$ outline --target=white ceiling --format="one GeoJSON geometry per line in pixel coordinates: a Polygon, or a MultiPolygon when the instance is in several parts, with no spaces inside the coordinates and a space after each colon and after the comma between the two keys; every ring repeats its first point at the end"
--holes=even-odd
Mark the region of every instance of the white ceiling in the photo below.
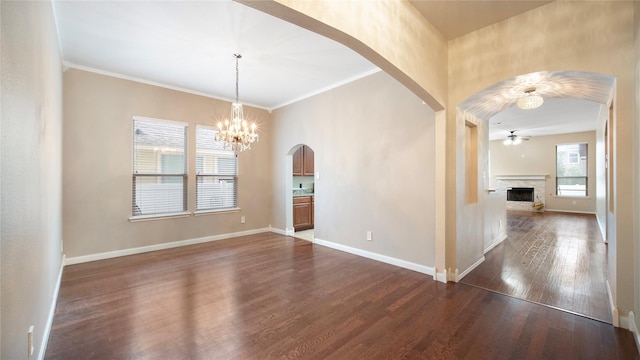
{"type": "Polygon", "coordinates": [[[276,108],[377,71],[377,67],[350,49],[336,42],[246,6],[228,0],[214,1],[54,1],[54,8],[64,62],[67,66],[98,71],[229,100],[235,97],[235,53],[241,53],[239,90],[241,102],[269,109],[276,108]]]}
{"type": "MultiPolygon", "coordinates": [[[[103,73],[230,101],[235,97],[235,53],[240,53],[240,101],[246,104],[272,110],[378,71],[377,67],[347,47],[302,28],[230,0],[203,1],[67,1],[54,0],[54,10],[65,66],[103,73]]],[[[431,1],[411,0],[412,4],[449,39],[544,4],[549,1],[431,1]]],[[[580,130],[593,123],[584,119],[596,116],[594,108],[584,101],[547,100],[541,109],[525,113],[511,107],[514,102],[510,100],[497,104],[502,114],[493,113],[501,124],[491,125],[491,138],[499,138],[508,130],[520,130],[522,135],[540,136],[572,128],[580,130]]],[[[492,87],[483,92],[483,98],[496,107],[493,91],[504,91],[492,87]]]]}
{"type": "Polygon", "coordinates": [[[565,98],[551,98],[545,100],[542,106],[532,110],[522,110],[515,105],[499,113],[490,119],[490,140],[504,140],[511,131],[515,131],[516,135],[530,137],[588,131],[596,130],[598,114],[602,104],[588,100],[565,98]]]}

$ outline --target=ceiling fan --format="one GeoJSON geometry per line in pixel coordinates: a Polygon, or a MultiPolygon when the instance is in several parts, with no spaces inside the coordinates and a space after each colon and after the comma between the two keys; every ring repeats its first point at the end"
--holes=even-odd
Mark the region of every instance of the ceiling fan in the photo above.
{"type": "Polygon", "coordinates": [[[515,129],[514,131],[510,131],[510,133],[504,141],[503,144],[506,145],[515,145],[520,144],[522,140],[529,140],[530,138],[531,137],[527,137],[519,136],[515,134],[515,129]]]}

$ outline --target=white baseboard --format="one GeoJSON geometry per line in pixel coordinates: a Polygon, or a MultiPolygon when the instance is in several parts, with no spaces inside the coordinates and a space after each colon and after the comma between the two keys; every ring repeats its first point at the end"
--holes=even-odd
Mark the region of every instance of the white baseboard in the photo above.
{"type": "Polygon", "coordinates": [[[288,236],[287,231],[277,228],[270,227],[270,231],[271,231],[278,234],[288,236]]]}
{"type": "Polygon", "coordinates": [[[284,234],[284,235],[289,236],[293,236],[295,232],[295,229],[293,228],[287,228],[284,234]]]}
{"type": "Polygon", "coordinates": [[[67,258],[64,265],[70,265],[124,256],[137,254],[166,249],[214,241],[249,235],[273,231],[273,228],[261,228],[257,229],[244,231],[210,236],[165,243],[146,246],[112,251],[94,254],[67,258]]]}
{"type": "Polygon", "coordinates": [[[572,213],[579,214],[586,214],[593,215],[597,214],[595,212],[579,211],[564,210],[558,209],[547,209],[546,207],[545,211],[554,212],[572,213]]]}
{"type": "Polygon", "coordinates": [[[609,281],[607,279],[606,281],[606,286],[609,302],[610,307],[612,315],[612,323],[614,327],[620,327],[620,321],[621,319],[617,308],[614,304],[613,297],[611,290],[609,281]]]}
{"type": "Polygon", "coordinates": [[[498,239],[498,240],[493,243],[486,248],[483,253],[485,254],[487,253],[502,242],[507,238],[507,234],[505,233],[503,233],[498,239]]]}
{"type": "Polygon", "coordinates": [[[630,330],[629,319],[629,317],[628,316],[620,315],[619,318],[619,326],[620,328],[630,330]]]}
{"type": "Polygon", "coordinates": [[[633,333],[635,342],[640,353],[640,334],[638,330],[637,324],[635,319],[635,315],[633,311],[630,311],[629,314],[628,318],[629,326],[629,330],[633,333]]]}
{"type": "Polygon", "coordinates": [[[441,282],[443,283],[447,283],[447,271],[446,269],[442,269],[434,268],[434,274],[433,276],[435,281],[441,282]]]}
{"type": "Polygon", "coordinates": [[[458,282],[478,266],[485,261],[485,257],[483,256],[468,268],[460,274],[457,277],[455,281],[456,282],[458,282]]]}
{"type": "Polygon", "coordinates": [[[407,269],[433,276],[435,270],[431,267],[414,263],[407,261],[359,249],[340,244],[335,243],[317,238],[315,238],[314,243],[315,244],[328,247],[334,249],[382,262],[407,269]]]}
{"type": "Polygon", "coordinates": [[[56,308],[59,291],[60,289],[62,276],[65,263],[65,257],[66,256],[62,255],[61,263],[52,299],[48,316],[47,322],[45,326],[40,344],[41,344],[38,356],[38,360],[43,360],[45,355],[51,330],[56,308]]]}

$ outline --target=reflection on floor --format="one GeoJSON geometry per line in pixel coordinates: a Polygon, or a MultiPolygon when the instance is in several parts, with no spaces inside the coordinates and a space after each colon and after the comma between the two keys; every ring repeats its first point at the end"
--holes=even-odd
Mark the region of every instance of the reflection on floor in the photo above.
{"type": "Polygon", "coordinates": [[[486,260],[464,278],[460,282],[568,311],[609,323],[613,322],[605,283],[607,264],[607,247],[604,243],[594,215],[546,212],[538,213],[519,211],[508,211],[508,238],[485,255],[486,260]]]}
{"type": "Polygon", "coordinates": [[[314,238],[314,229],[308,229],[310,230],[297,231],[294,233],[294,237],[302,239],[313,242],[314,238]]]}
{"type": "Polygon", "coordinates": [[[45,360],[106,359],[348,359],[640,359],[632,333],[607,324],[463,284],[445,284],[434,281],[431,276],[271,232],[67,266],[64,269],[45,360]]]}

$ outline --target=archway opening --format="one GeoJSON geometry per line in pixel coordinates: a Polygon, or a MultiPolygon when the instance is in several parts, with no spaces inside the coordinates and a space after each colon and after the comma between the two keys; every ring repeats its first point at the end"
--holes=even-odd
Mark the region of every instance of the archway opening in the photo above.
{"type": "Polygon", "coordinates": [[[287,209],[286,213],[287,235],[291,235],[306,240],[314,242],[315,217],[315,152],[311,147],[305,144],[299,144],[290,149],[287,156],[286,193],[287,198],[285,203],[287,209]]]}
{"type": "MultiPolygon", "coordinates": [[[[456,249],[484,249],[473,253],[457,250],[456,263],[463,268],[460,278],[463,282],[609,322],[616,322],[615,307],[609,301],[611,294],[607,281],[613,268],[615,280],[615,257],[607,257],[607,249],[603,241],[607,239],[607,180],[605,143],[607,123],[613,111],[609,111],[614,95],[615,78],[607,75],[576,71],[554,71],[527,74],[502,81],[475,94],[459,105],[456,127],[460,135],[470,118],[480,123],[479,166],[476,175],[480,179],[477,190],[483,193],[481,211],[472,212],[464,201],[466,195],[458,197],[456,249]],[[584,185],[582,192],[567,193],[562,172],[560,147],[567,144],[577,145],[573,162],[587,164],[583,178],[584,185]],[[544,99],[543,106],[533,110],[518,109],[515,104],[532,86],[544,99]],[[515,203],[506,198],[511,189],[533,188],[533,197],[517,203],[521,208],[506,210],[508,204],[515,203]],[[588,270],[580,268],[590,260],[599,261],[596,276],[589,277],[588,270]],[[576,246],[581,244],[587,249],[594,246],[602,249],[599,254],[580,253],[576,246]],[[598,238],[596,243],[589,244],[594,229],[598,238]],[[573,288],[572,294],[560,294],[560,289],[573,288]],[[514,133],[518,136],[518,142],[509,141],[514,133]],[[586,270],[584,277],[577,276],[576,272],[586,270]],[[491,276],[486,270],[492,267],[495,271],[491,276]],[[591,312],[589,307],[599,307],[598,311],[591,312]],[[582,294],[587,287],[593,293],[582,294]],[[537,203],[544,205],[541,209],[533,206],[537,203]],[[571,117],[576,118],[577,122],[566,121],[571,117]],[[505,218],[499,215],[502,211],[509,216],[505,218]],[[569,238],[571,244],[561,242],[569,238]],[[588,128],[584,127],[590,115],[588,128]],[[475,237],[462,235],[476,233],[475,237]],[[554,238],[551,242],[539,241],[554,238]]],[[[468,162],[466,144],[461,142],[456,145],[457,152],[468,162]]],[[[456,176],[458,184],[466,184],[467,172],[461,172],[456,176]]]]}

